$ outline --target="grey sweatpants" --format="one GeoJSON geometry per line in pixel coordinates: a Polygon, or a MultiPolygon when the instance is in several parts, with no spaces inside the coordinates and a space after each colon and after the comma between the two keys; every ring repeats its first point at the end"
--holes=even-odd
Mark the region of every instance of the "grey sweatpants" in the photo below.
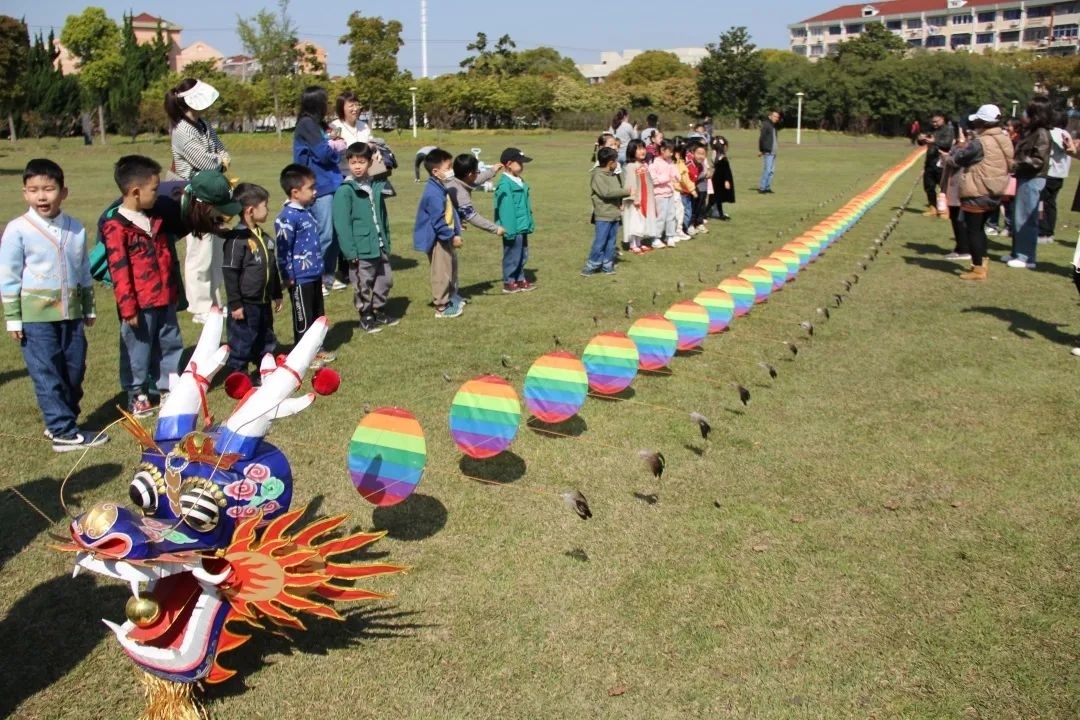
{"type": "Polygon", "coordinates": [[[382,248],[379,259],[360,259],[349,264],[350,280],[354,290],[354,305],[361,316],[368,316],[385,308],[389,291],[393,287],[392,271],[387,253],[382,248]]]}

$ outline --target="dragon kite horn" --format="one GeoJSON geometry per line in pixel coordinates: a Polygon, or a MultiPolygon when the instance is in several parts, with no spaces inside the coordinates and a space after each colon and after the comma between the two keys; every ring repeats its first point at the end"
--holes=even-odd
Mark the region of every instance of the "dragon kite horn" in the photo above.
{"type": "Polygon", "coordinates": [[[206,393],[214,376],[224,364],[229,354],[229,346],[220,344],[225,315],[215,306],[208,314],[193,355],[181,375],[172,379],[169,396],[161,407],[154,437],[156,441],[177,440],[197,429],[199,414],[203,414],[207,426],[212,422],[206,402],[206,393]]]}
{"type": "Polygon", "coordinates": [[[326,317],[319,317],[310,327],[286,358],[273,372],[263,375],[261,386],[242,401],[223,425],[218,435],[216,449],[218,453],[237,453],[243,458],[249,458],[269,429],[272,420],[294,414],[308,407],[315,399],[314,393],[294,398],[289,397],[302,384],[303,378],[321,347],[328,330],[326,317]]]}

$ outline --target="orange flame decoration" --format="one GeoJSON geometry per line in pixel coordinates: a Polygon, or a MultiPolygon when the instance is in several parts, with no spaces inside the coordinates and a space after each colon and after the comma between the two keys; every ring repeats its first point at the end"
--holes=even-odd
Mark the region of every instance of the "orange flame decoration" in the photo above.
{"type": "Polygon", "coordinates": [[[232,542],[221,557],[231,565],[232,573],[222,588],[222,593],[231,606],[221,633],[216,660],[205,682],[218,684],[236,673],[220,666],[218,660],[222,654],[243,645],[251,636],[230,631],[229,622],[242,621],[262,629],[264,619],[277,625],[302,630],[306,627],[294,613],[304,612],[320,617],[338,620],[343,619],[333,607],[322,601],[355,601],[387,598],[384,594],[343,584],[333,584],[333,580],[348,581],[358,578],[406,571],[405,567],[379,563],[357,564],[331,562],[330,557],[359,549],[383,537],[385,532],[357,533],[319,543],[317,539],[340,526],[347,516],[341,515],[315,521],[291,536],[284,532],[305,513],[306,507],[288,512],[269,523],[261,534],[257,532],[261,515],[244,520],[236,528],[232,542]]]}

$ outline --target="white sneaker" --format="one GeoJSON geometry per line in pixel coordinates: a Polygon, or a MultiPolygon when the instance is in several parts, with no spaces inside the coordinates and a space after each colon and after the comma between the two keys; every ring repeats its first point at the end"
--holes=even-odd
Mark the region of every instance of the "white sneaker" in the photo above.
{"type": "Polygon", "coordinates": [[[674,248],[677,244],[678,243],[677,239],[673,238],[669,238],[666,243],[666,247],[670,248],[674,248]]]}
{"type": "Polygon", "coordinates": [[[944,259],[951,260],[960,260],[967,261],[971,260],[971,255],[962,253],[950,252],[944,256],[944,259]]]}
{"type": "Polygon", "coordinates": [[[652,241],[651,246],[654,249],[660,249],[665,247],[664,242],[658,238],[652,241]]]}
{"type": "Polygon", "coordinates": [[[325,297],[329,296],[330,292],[330,290],[326,285],[322,285],[321,288],[322,293],[323,297],[325,297]]]}
{"type": "Polygon", "coordinates": [[[192,315],[192,322],[195,324],[205,324],[207,318],[206,314],[202,313],[196,313],[192,315]]]}
{"type": "Polygon", "coordinates": [[[1036,265],[1034,262],[1028,262],[1028,258],[1022,254],[1019,254],[1015,257],[1007,262],[1007,266],[1011,268],[1022,269],[1035,269],[1036,265]]]}
{"type": "Polygon", "coordinates": [[[679,241],[687,240],[691,238],[691,236],[685,233],[680,231],[675,237],[676,240],[679,241]]]}
{"type": "Polygon", "coordinates": [[[709,232],[708,228],[704,225],[702,225],[697,228],[698,233],[705,234],[709,232]]]}
{"type": "Polygon", "coordinates": [[[689,226],[687,230],[685,231],[688,237],[692,237],[696,236],[699,232],[697,228],[693,226],[689,226]]]}
{"type": "Polygon", "coordinates": [[[1074,347],[1070,350],[1071,355],[1080,357],[1080,347],[1074,347]]]}
{"type": "Polygon", "coordinates": [[[330,289],[333,291],[337,291],[344,290],[350,287],[349,285],[339,280],[335,279],[332,284],[330,289]]]}
{"type": "Polygon", "coordinates": [[[988,236],[999,236],[999,231],[995,228],[991,226],[987,226],[985,229],[985,234],[988,236]]]}
{"type": "Polygon", "coordinates": [[[1055,242],[1055,238],[1052,236],[1040,236],[1037,240],[1037,244],[1044,244],[1042,245],[1052,244],[1055,242]]]}

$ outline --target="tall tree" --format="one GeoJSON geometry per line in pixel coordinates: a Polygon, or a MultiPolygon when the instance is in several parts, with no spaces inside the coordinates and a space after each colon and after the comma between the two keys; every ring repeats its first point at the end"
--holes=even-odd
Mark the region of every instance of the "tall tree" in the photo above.
{"type": "Polygon", "coordinates": [[[752,42],[745,26],[731,28],[720,36],[718,43],[707,45],[708,54],[698,66],[698,82],[702,113],[733,116],[742,123],[747,123],[757,117],[760,112],[765,91],[765,66],[761,53],[752,42]]]}
{"type": "Polygon", "coordinates": [[[143,91],[154,81],[168,73],[168,46],[164,39],[163,29],[159,26],[154,42],[141,45],[137,42],[133,27],[133,17],[129,14],[125,14],[121,34],[122,40],[120,55],[125,71],[119,75],[109,94],[108,103],[110,114],[119,132],[130,135],[134,139],[140,129],[140,107],[143,91]]]}
{"type": "Polygon", "coordinates": [[[79,15],[67,16],[61,35],[61,42],[77,60],[81,86],[87,106],[96,106],[100,129],[100,140],[104,144],[106,140],[105,107],[110,89],[125,71],[120,52],[121,36],[119,27],[108,17],[103,9],[98,7],[88,7],[79,15]]]}
{"type": "Polygon", "coordinates": [[[350,72],[367,95],[365,99],[370,107],[378,107],[396,112],[396,108],[386,107],[395,103],[394,82],[399,74],[397,55],[404,42],[401,37],[403,26],[398,20],[385,21],[380,17],[366,17],[354,10],[347,20],[348,33],[340,38],[340,44],[350,45],[348,64],[350,72]]]}
{"type": "Polygon", "coordinates": [[[266,10],[261,10],[253,17],[249,19],[238,18],[237,31],[246,52],[258,61],[262,74],[268,81],[272,97],[277,135],[280,140],[282,128],[280,105],[281,78],[294,74],[298,62],[297,39],[296,29],[288,14],[288,0],[279,0],[278,7],[280,11],[276,15],[266,10]]]}
{"type": "Polygon", "coordinates": [[[510,77],[521,74],[518,61],[520,54],[515,52],[516,44],[509,34],[503,34],[489,50],[487,34],[479,31],[475,40],[467,45],[465,49],[477,53],[464,59],[458,64],[472,75],[510,77]]]}
{"type": "Polygon", "coordinates": [[[30,49],[26,70],[22,80],[25,91],[20,103],[18,120],[26,133],[38,138],[47,133],[53,133],[60,137],[69,129],[80,108],[80,86],[75,76],[65,76],[55,62],[59,54],[51,31],[46,40],[38,33],[30,49]]]}
{"type": "Polygon", "coordinates": [[[669,51],[652,50],[638,54],[626,65],[612,72],[608,77],[608,81],[622,82],[628,85],[634,85],[677,78],[684,78],[693,77],[694,69],[680,61],[677,55],[669,51]]]}
{"type": "Polygon", "coordinates": [[[862,61],[875,62],[891,57],[903,56],[907,49],[907,45],[903,39],[889,30],[880,22],[874,22],[866,24],[863,31],[858,37],[841,43],[836,53],[836,59],[841,60],[848,57],[852,57],[862,61]]]}
{"type": "Polygon", "coordinates": [[[15,109],[25,93],[24,76],[29,57],[30,43],[27,27],[24,21],[7,16],[0,16],[0,111],[6,112],[9,131],[9,138],[12,143],[16,142],[15,109]]]}

